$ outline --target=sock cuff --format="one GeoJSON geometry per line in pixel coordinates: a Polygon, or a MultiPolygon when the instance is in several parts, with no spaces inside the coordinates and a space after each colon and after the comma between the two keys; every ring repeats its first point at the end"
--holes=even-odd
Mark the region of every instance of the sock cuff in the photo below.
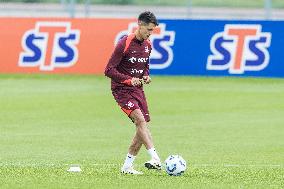
{"type": "Polygon", "coordinates": [[[134,158],[137,157],[129,153],[127,155],[128,158],[134,158]]]}
{"type": "Polygon", "coordinates": [[[148,152],[152,159],[160,160],[160,159],[154,147],[149,149],[148,148],[148,152]]]}
{"type": "Polygon", "coordinates": [[[153,153],[151,152],[156,152],[155,148],[153,147],[149,149],[148,148],[148,152],[153,153]]]}

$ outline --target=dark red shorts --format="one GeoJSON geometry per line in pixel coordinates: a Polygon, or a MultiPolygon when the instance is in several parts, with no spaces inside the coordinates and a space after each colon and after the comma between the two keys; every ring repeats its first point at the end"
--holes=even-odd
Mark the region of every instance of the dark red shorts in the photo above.
{"type": "Polygon", "coordinates": [[[143,90],[136,90],[132,91],[128,90],[120,89],[118,90],[111,91],[114,97],[114,98],[123,111],[129,116],[133,110],[138,109],[140,109],[143,114],[144,117],[146,122],[148,122],[150,121],[150,117],[147,104],[146,98],[143,90]]]}

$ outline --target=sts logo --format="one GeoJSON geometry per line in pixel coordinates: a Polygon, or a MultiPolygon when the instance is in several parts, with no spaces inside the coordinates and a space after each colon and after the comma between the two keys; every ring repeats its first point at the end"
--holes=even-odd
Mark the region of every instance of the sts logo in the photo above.
{"type": "Polygon", "coordinates": [[[58,67],[69,67],[75,64],[78,59],[78,51],[75,45],[79,43],[80,31],[71,29],[71,22],[37,22],[34,29],[28,31],[23,35],[22,40],[22,44],[23,50],[20,54],[18,63],[20,67],[38,67],[42,71],[51,71],[58,67]]]}
{"type": "Polygon", "coordinates": [[[259,71],[264,69],[269,63],[270,56],[268,51],[271,41],[271,33],[267,32],[262,32],[261,29],[262,29],[261,25],[229,25],[225,25],[224,32],[220,32],[215,34],[212,38],[210,44],[210,48],[212,52],[212,55],[209,55],[207,61],[207,70],[227,70],[228,68],[230,74],[242,74],[246,71],[259,71]]]}
{"type": "MultiPolygon", "coordinates": [[[[152,42],[152,50],[150,58],[150,69],[162,69],[166,68],[170,66],[173,60],[173,52],[171,46],[173,46],[175,38],[175,32],[173,31],[166,31],[166,24],[162,23],[160,23],[155,29],[150,37],[150,41],[152,42]]],[[[137,23],[130,23],[127,30],[122,31],[117,35],[115,40],[115,44],[124,36],[134,32],[137,28],[137,23]]],[[[146,51],[148,49],[145,49],[145,53],[146,51]]]]}

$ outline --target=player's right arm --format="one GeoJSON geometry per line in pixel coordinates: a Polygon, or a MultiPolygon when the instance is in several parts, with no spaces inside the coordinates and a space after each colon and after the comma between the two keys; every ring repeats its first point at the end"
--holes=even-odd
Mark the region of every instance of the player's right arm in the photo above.
{"type": "Polygon", "coordinates": [[[105,69],[105,76],[109,77],[110,78],[119,83],[131,84],[131,80],[133,78],[129,76],[121,73],[117,70],[117,67],[120,63],[123,57],[126,40],[126,37],[124,37],[118,42],[111,56],[105,69]]]}
{"type": "Polygon", "coordinates": [[[117,67],[120,63],[123,57],[126,40],[126,37],[125,37],[121,39],[116,46],[113,52],[105,69],[105,76],[109,77],[110,78],[119,83],[122,83],[131,86],[141,86],[141,81],[139,78],[135,78],[124,74],[119,72],[117,69],[117,67]]]}

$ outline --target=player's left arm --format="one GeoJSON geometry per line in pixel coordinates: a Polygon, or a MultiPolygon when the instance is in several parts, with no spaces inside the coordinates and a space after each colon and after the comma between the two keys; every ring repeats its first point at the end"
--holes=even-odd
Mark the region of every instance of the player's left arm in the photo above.
{"type": "Polygon", "coordinates": [[[149,53],[149,57],[146,63],[146,65],[143,75],[143,80],[145,84],[147,84],[151,83],[151,79],[149,69],[149,64],[150,56],[152,49],[150,42],[149,45],[150,52],[149,53]]]}

